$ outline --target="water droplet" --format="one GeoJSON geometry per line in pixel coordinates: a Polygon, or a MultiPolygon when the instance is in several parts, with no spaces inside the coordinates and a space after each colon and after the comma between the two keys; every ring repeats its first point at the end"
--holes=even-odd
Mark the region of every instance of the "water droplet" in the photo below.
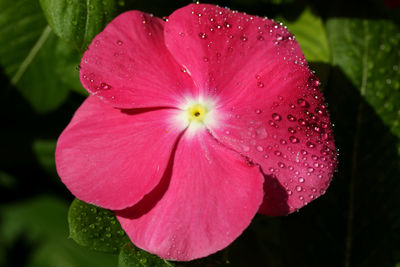
{"type": "Polygon", "coordinates": [[[302,187],[300,186],[296,186],[296,191],[301,192],[302,191],[302,187]]]}
{"type": "Polygon", "coordinates": [[[290,127],[289,126],[288,131],[289,133],[294,134],[296,133],[296,130],[294,128],[290,127]]]}
{"type": "Polygon", "coordinates": [[[224,22],[223,26],[224,24],[224,27],[229,28],[232,26],[227,22],[224,22]]]}
{"type": "Polygon", "coordinates": [[[262,127],[257,128],[256,131],[256,137],[259,139],[264,139],[268,137],[268,134],[265,128],[265,127],[262,126],[262,127]]]}
{"type": "Polygon", "coordinates": [[[106,83],[101,83],[100,88],[100,89],[104,90],[108,90],[112,88],[111,86],[106,83]]]}
{"type": "Polygon", "coordinates": [[[288,195],[292,195],[292,191],[291,190],[287,190],[288,195]]]}
{"type": "Polygon", "coordinates": [[[305,179],[303,177],[299,177],[298,180],[300,183],[304,183],[305,179]]]}
{"type": "Polygon", "coordinates": [[[285,164],[281,162],[278,162],[278,166],[281,168],[285,168],[285,164]]]}
{"type": "Polygon", "coordinates": [[[209,60],[208,57],[203,57],[203,61],[206,62],[210,61],[209,60]]]}
{"type": "Polygon", "coordinates": [[[264,37],[260,35],[257,37],[257,40],[262,41],[264,40],[264,37]]]}
{"type": "Polygon", "coordinates": [[[309,107],[309,103],[305,100],[301,98],[299,98],[297,102],[300,106],[304,108],[308,108],[309,107]]]}
{"type": "Polygon", "coordinates": [[[259,109],[255,109],[255,113],[257,114],[261,114],[262,112],[263,111],[259,109]]]}
{"type": "Polygon", "coordinates": [[[315,148],[315,144],[309,141],[306,143],[307,148],[308,147],[311,148],[315,148]]]}
{"type": "Polygon", "coordinates": [[[282,118],[279,114],[275,113],[274,114],[273,112],[272,117],[275,121],[280,121],[282,118]]]}
{"type": "Polygon", "coordinates": [[[264,87],[264,83],[260,81],[258,83],[257,81],[257,85],[259,88],[263,88],[264,87]]]}
{"type": "Polygon", "coordinates": [[[295,144],[300,142],[300,141],[297,137],[293,136],[290,136],[289,139],[291,143],[295,144]]]}
{"type": "Polygon", "coordinates": [[[301,119],[298,120],[299,125],[304,126],[308,125],[307,124],[307,122],[305,120],[301,119]]]}
{"type": "Polygon", "coordinates": [[[246,42],[248,40],[246,36],[244,35],[242,35],[240,39],[244,42],[246,42]]]}
{"type": "Polygon", "coordinates": [[[206,33],[199,33],[199,37],[202,39],[206,39],[207,37],[206,33]]]}
{"type": "Polygon", "coordinates": [[[250,147],[246,145],[242,144],[241,147],[244,152],[248,152],[250,149],[250,147]]]}
{"type": "Polygon", "coordinates": [[[263,147],[259,146],[256,147],[257,151],[262,152],[264,150],[263,147]]]}
{"type": "Polygon", "coordinates": [[[274,151],[274,153],[276,156],[280,156],[283,154],[279,151],[274,151]]]}
{"type": "Polygon", "coordinates": [[[289,114],[287,117],[288,120],[291,121],[296,121],[296,119],[293,115],[289,114]]]}
{"type": "Polygon", "coordinates": [[[117,42],[117,45],[122,46],[123,44],[124,43],[120,40],[117,40],[116,44],[117,42]]]}
{"type": "Polygon", "coordinates": [[[328,140],[329,138],[329,134],[327,133],[323,133],[322,135],[321,133],[321,138],[324,140],[328,140]]]}

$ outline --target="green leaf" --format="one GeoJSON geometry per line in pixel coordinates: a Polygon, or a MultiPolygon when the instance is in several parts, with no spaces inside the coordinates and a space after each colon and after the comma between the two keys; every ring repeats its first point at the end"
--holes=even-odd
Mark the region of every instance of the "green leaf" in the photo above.
{"type": "MultiPolygon", "coordinates": [[[[66,203],[58,198],[50,196],[35,197],[21,202],[9,204],[2,204],[0,207],[1,220],[0,229],[0,245],[4,245],[7,250],[15,249],[20,253],[14,256],[27,260],[25,266],[32,267],[63,267],[67,266],[82,267],[114,266],[116,260],[115,256],[91,251],[78,245],[68,237],[68,227],[66,221],[68,206],[66,203]],[[24,242],[23,252],[17,250],[21,250],[21,242],[24,242]]],[[[0,259],[0,263],[5,262],[4,266],[10,266],[15,260],[10,259],[11,255],[4,255],[4,259],[0,259]]]]}
{"type": "Polygon", "coordinates": [[[33,142],[33,150],[35,154],[37,159],[44,170],[51,174],[55,174],[56,173],[55,162],[54,158],[56,146],[56,140],[46,140],[38,139],[33,142]]]}
{"type": "Polygon", "coordinates": [[[120,249],[125,243],[129,242],[129,240],[125,233],[122,229],[113,212],[88,204],[77,199],[75,199],[71,204],[68,215],[68,220],[71,238],[81,245],[97,251],[109,252],[114,253],[118,253],[120,249]]]}
{"type": "Polygon", "coordinates": [[[326,35],[324,26],[321,18],[315,14],[311,12],[310,8],[306,8],[301,14],[297,20],[293,21],[286,21],[280,18],[288,28],[290,32],[294,34],[301,47],[302,50],[308,62],[309,61],[328,63],[330,60],[330,54],[328,42],[326,35]]]}
{"type": "Polygon", "coordinates": [[[70,87],[78,87],[76,81],[79,81],[77,71],[71,65],[77,66],[79,62],[79,54],[71,48],[64,45],[52,32],[49,26],[47,26],[38,1],[24,0],[17,1],[7,0],[1,0],[0,5],[0,63],[5,70],[5,72],[10,78],[11,82],[28,101],[37,112],[42,113],[54,110],[66,100],[68,93],[70,87]],[[75,72],[74,77],[69,80],[75,80],[74,85],[69,82],[65,82],[62,77],[66,74],[71,77],[70,72],[75,72]]]}
{"type": "Polygon", "coordinates": [[[48,22],[56,34],[65,41],[75,46],[79,50],[84,52],[91,41],[105,26],[109,22],[116,16],[118,5],[123,5],[125,1],[109,0],[94,0],[90,1],[74,0],[60,0],[56,1],[52,0],[39,0],[48,22]]]}
{"type": "Polygon", "coordinates": [[[327,28],[329,35],[329,39],[332,50],[332,56],[333,64],[339,67],[359,90],[362,97],[372,106],[383,121],[391,130],[391,131],[400,138],[400,31],[397,25],[389,21],[379,20],[374,21],[357,19],[330,19],[327,24],[327,28]]]}
{"type": "Polygon", "coordinates": [[[1,170],[0,171],[0,188],[2,187],[10,189],[11,188],[15,186],[17,182],[15,177],[1,170]]]}
{"type": "Polygon", "coordinates": [[[128,243],[123,246],[120,252],[119,257],[119,262],[118,267],[150,267],[154,266],[161,267],[168,267],[175,266],[169,262],[147,252],[143,250],[136,248],[132,243],[128,243]]]}

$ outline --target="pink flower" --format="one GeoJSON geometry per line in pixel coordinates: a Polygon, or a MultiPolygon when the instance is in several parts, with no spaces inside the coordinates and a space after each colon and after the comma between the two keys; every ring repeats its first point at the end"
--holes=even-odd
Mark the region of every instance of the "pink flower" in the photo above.
{"type": "Polygon", "coordinates": [[[114,19],[92,42],[82,59],[80,74],[82,84],[91,94],[78,110],[58,141],[56,156],[57,170],[63,182],[77,198],[104,208],[114,210],[123,228],[136,246],[167,259],[186,261],[206,256],[224,248],[236,239],[250,223],[257,212],[269,215],[284,215],[297,210],[324,193],[330,182],[337,161],[330,122],[317,79],[310,71],[298,44],[293,35],[274,21],[206,4],[192,4],[174,12],[166,21],[138,11],[127,12],[114,19]]]}

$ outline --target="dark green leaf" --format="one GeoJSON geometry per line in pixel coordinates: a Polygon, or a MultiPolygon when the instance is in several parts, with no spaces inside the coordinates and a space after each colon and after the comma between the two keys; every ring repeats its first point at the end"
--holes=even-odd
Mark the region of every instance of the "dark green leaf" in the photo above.
{"type": "Polygon", "coordinates": [[[361,96],[372,106],[383,121],[391,130],[396,135],[400,138],[400,31],[397,25],[389,21],[377,21],[354,19],[332,19],[327,22],[327,27],[329,34],[329,39],[332,51],[333,64],[339,66],[346,75],[360,92],[361,96]]]}
{"type": "Polygon", "coordinates": [[[70,237],[76,241],[77,243],[81,245],[97,251],[109,252],[114,253],[118,253],[120,249],[125,243],[129,242],[129,240],[125,233],[122,229],[113,212],[88,204],[77,199],[75,199],[71,205],[69,210],[68,217],[70,232],[70,237]]]}
{"type": "Polygon", "coordinates": [[[312,13],[310,9],[306,8],[297,20],[290,22],[291,21],[286,22],[285,20],[280,18],[288,28],[290,32],[294,34],[301,47],[302,50],[308,62],[309,61],[328,63],[330,60],[330,54],[328,42],[325,31],[325,28],[320,17],[312,13]]]}
{"type": "Polygon", "coordinates": [[[73,45],[80,51],[84,51],[91,41],[105,26],[109,22],[116,16],[118,5],[123,5],[125,1],[109,0],[95,0],[91,1],[73,0],[60,0],[56,1],[52,0],[39,0],[43,9],[49,24],[57,35],[65,41],[73,45]]]}
{"type": "Polygon", "coordinates": [[[137,248],[131,243],[127,243],[127,244],[123,246],[119,255],[119,262],[118,267],[151,267],[155,266],[160,267],[170,267],[175,265],[158,257],[147,252],[137,248]]]}
{"type": "MultiPolygon", "coordinates": [[[[31,248],[33,252],[31,256],[27,255],[25,250],[18,251],[17,257],[27,259],[26,266],[31,267],[62,267],[67,266],[82,267],[113,266],[116,261],[115,256],[94,252],[80,246],[70,239],[68,239],[68,229],[66,219],[68,209],[68,205],[64,202],[57,198],[48,196],[41,196],[43,197],[28,199],[27,201],[10,204],[4,204],[0,206],[1,221],[0,228],[0,251],[3,244],[8,250],[17,243],[21,247],[20,240],[27,240],[25,249],[31,248]]],[[[4,255],[4,260],[0,254],[0,263],[6,262],[3,266],[14,266],[11,259],[12,255],[4,255]]]]}
{"type": "Polygon", "coordinates": [[[56,145],[56,140],[45,140],[39,139],[34,141],[33,146],[33,150],[35,154],[37,159],[44,170],[51,174],[55,174],[56,173],[55,162],[54,158],[56,145]]]}
{"type": "Polygon", "coordinates": [[[61,43],[52,32],[49,26],[47,26],[38,1],[24,0],[19,1],[3,0],[0,3],[0,62],[11,81],[34,108],[38,112],[46,112],[57,108],[66,98],[70,87],[77,87],[78,75],[73,65],[77,65],[79,61],[79,56],[77,52],[61,43]],[[72,86],[71,82],[65,83],[62,76],[74,77],[69,80],[75,80],[72,86]],[[76,74],[71,75],[72,71],[76,74]]]}
{"type": "Polygon", "coordinates": [[[11,188],[15,186],[16,182],[16,178],[9,174],[0,170],[0,187],[11,188]]]}

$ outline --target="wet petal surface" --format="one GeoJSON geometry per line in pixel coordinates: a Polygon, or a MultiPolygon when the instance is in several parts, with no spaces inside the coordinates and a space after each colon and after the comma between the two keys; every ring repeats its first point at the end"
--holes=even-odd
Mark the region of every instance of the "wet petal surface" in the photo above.
{"type": "Polygon", "coordinates": [[[193,83],[190,77],[180,65],[176,63],[165,46],[163,33],[164,27],[164,21],[148,14],[136,11],[122,13],[116,18],[98,35],[94,39],[81,60],[80,78],[83,85],[89,92],[115,107],[122,108],[135,108],[164,106],[175,107],[187,95],[194,95],[193,83]]]}

